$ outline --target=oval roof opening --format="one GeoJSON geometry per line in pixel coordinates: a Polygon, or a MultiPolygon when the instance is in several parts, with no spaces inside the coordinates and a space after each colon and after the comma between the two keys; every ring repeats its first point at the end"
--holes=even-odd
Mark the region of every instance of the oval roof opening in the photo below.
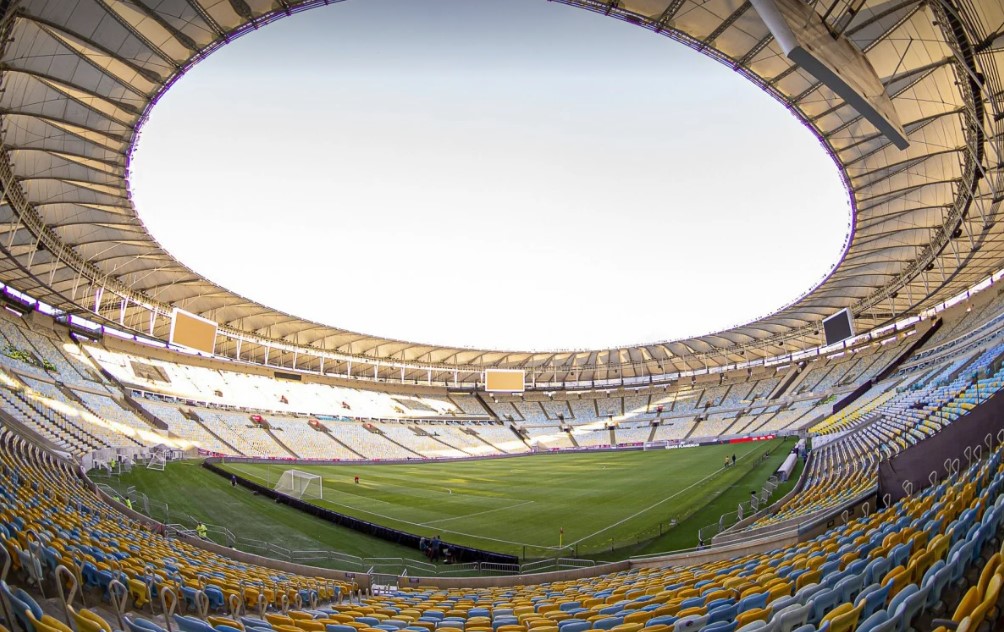
{"type": "Polygon", "coordinates": [[[152,111],[131,166],[131,184],[139,215],[164,247],[197,272],[236,292],[283,311],[351,330],[423,343],[504,349],[601,348],[704,334],[752,320],[786,306],[820,282],[841,257],[850,222],[847,196],[836,168],[815,137],[778,103],[726,68],[682,46],[624,23],[544,1],[369,0],[317,9],[285,19],[222,48],[179,81],[152,111]]]}

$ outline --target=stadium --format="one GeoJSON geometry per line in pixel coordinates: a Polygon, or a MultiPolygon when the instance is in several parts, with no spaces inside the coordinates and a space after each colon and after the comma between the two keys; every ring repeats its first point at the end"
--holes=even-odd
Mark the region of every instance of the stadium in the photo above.
{"type": "MultiPolygon", "coordinates": [[[[1004,227],[996,221],[1004,199],[1004,6],[997,0],[559,0],[701,52],[762,91],[809,131],[836,166],[850,199],[849,229],[838,264],[806,294],[760,319],[700,336],[609,348],[522,351],[440,345],[357,332],[296,316],[223,288],[170,254],[148,230],[130,191],[131,157],[151,110],[193,67],[236,39],[303,11],[339,11],[329,0],[4,0],[0,2],[0,188],[0,538],[0,632],[560,632],[997,630],[1004,628],[1004,395],[1004,227]]],[[[791,186],[782,173],[770,187],[791,186]]]]}

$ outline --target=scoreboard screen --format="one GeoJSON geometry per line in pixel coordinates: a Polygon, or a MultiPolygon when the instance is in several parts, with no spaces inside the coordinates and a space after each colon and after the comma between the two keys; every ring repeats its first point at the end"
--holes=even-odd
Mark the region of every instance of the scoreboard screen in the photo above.
{"type": "Polygon", "coordinates": [[[218,325],[214,322],[176,308],[172,314],[170,334],[169,339],[171,343],[213,355],[214,351],[218,325]]]}
{"type": "Polygon", "coordinates": [[[825,342],[827,346],[835,344],[854,336],[853,320],[849,310],[844,309],[834,315],[829,317],[823,321],[825,338],[825,342]]]}
{"type": "Polygon", "coordinates": [[[506,393],[523,392],[525,389],[525,372],[521,370],[513,370],[487,369],[484,375],[485,390],[488,392],[508,392],[506,393]]]}

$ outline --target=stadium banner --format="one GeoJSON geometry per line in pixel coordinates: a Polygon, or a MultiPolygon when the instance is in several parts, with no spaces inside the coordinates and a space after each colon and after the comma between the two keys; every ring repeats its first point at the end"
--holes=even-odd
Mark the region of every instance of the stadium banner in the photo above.
{"type": "Polygon", "coordinates": [[[744,437],[739,437],[733,438],[728,440],[727,443],[732,444],[772,440],[777,436],[774,434],[766,434],[768,435],[763,435],[744,437]]]}
{"type": "Polygon", "coordinates": [[[943,480],[947,474],[944,463],[949,460],[959,460],[960,468],[965,468],[971,460],[979,460],[974,451],[987,455],[989,444],[1000,445],[1001,418],[1004,413],[1004,391],[999,391],[931,436],[909,447],[890,459],[885,459],[879,462],[878,494],[881,500],[888,493],[894,503],[908,495],[902,486],[907,482],[912,484],[914,493],[932,485],[929,478],[934,471],[938,476],[938,480],[943,480]]]}

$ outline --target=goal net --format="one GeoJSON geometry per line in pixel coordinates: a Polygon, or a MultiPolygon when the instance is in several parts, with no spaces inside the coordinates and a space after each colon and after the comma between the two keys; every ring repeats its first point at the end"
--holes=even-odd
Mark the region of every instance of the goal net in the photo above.
{"type": "Polygon", "coordinates": [[[292,469],[283,472],[274,488],[275,491],[298,498],[307,498],[322,499],[322,477],[298,470],[292,469]]]}
{"type": "Polygon", "coordinates": [[[150,457],[147,465],[147,469],[160,471],[164,471],[167,463],[167,453],[163,452],[154,452],[150,457]]]}

